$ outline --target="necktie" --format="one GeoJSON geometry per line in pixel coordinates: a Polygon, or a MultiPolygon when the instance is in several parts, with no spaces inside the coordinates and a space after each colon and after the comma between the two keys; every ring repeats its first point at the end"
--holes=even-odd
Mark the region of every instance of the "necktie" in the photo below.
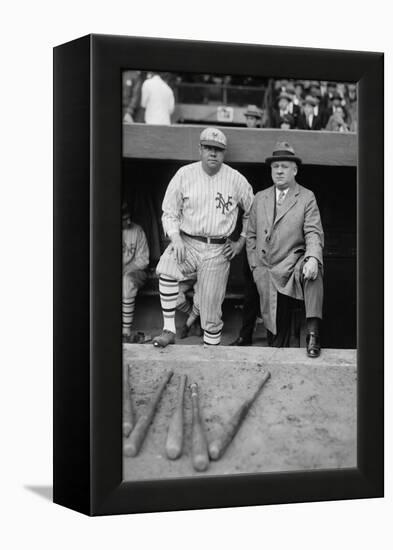
{"type": "Polygon", "coordinates": [[[281,206],[283,202],[285,197],[285,193],[284,191],[280,191],[277,199],[277,205],[280,206],[281,206]]]}

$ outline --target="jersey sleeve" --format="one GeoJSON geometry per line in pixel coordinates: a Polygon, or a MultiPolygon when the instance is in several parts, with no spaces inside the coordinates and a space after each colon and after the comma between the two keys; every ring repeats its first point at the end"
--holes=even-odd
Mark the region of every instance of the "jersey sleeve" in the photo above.
{"type": "Polygon", "coordinates": [[[174,234],[180,232],[180,224],[182,219],[183,211],[182,212],[183,206],[182,183],[181,169],[174,175],[167,188],[162,205],[163,214],[162,217],[162,222],[165,233],[170,237],[174,234]]]}
{"type": "Polygon", "coordinates": [[[147,268],[149,263],[149,249],[147,239],[145,234],[143,230],[140,226],[137,226],[136,231],[137,232],[136,239],[136,247],[134,256],[132,262],[133,268],[143,270],[147,268]]]}

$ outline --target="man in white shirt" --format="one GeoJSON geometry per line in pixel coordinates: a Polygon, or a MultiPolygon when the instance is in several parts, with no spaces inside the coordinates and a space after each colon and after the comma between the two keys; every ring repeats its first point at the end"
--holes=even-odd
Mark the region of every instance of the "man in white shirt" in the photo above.
{"type": "Polygon", "coordinates": [[[179,282],[196,277],[193,311],[190,323],[199,315],[204,333],[204,345],[220,345],[223,324],[221,307],[224,300],[231,259],[240,253],[244,246],[249,212],[253,199],[252,187],[241,173],[223,163],[227,142],[226,135],[217,128],[209,127],[202,131],[200,138],[200,161],[181,167],[169,183],[163,202],[163,227],[171,242],[161,257],[157,267],[161,305],[164,319],[163,333],[155,338],[152,343],[157,347],[164,347],[175,342],[175,313],[179,292],[179,282]],[[239,206],[244,210],[241,236],[237,242],[228,239],[235,229],[239,206]]]}
{"type": "Polygon", "coordinates": [[[147,78],[142,85],[141,96],[141,107],[145,109],[144,117],[145,123],[149,124],[168,125],[172,124],[171,123],[170,115],[174,112],[175,102],[173,91],[158,73],[149,73],[147,78]]]}

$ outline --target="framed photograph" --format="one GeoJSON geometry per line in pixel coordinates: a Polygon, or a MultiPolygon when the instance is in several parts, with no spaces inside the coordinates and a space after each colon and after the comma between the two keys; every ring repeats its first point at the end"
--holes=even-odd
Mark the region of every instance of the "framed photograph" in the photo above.
{"type": "Polygon", "coordinates": [[[377,497],[383,496],[383,54],[377,53],[90,35],[54,48],[54,502],[90,515],[97,515],[377,497]]]}

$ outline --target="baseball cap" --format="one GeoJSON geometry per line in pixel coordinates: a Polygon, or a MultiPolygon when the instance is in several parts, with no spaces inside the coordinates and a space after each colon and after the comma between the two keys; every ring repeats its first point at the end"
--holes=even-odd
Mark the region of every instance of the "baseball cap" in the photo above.
{"type": "Polygon", "coordinates": [[[208,127],[201,132],[200,137],[200,143],[203,145],[208,145],[216,147],[222,149],[226,149],[227,141],[226,137],[222,131],[216,128],[212,127],[208,127]]]}

